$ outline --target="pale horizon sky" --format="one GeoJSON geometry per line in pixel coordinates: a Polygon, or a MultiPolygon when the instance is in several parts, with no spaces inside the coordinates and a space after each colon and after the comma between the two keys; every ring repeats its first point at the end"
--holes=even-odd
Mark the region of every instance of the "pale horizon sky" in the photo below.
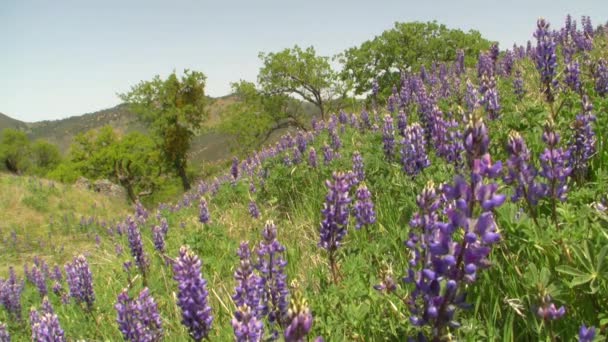
{"type": "Polygon", "coordinates": [[[608,21],[608,0],[508,1],[479,0],[471,1],[346,1],[312,0],[295,2],[283,0],[235,1],[62,1],[1,0],[0,7],[0,112],[26,122],[58,119],[105,109],[121,103],[116,93],[128,91],[130,87],[157,74],[165,76],[174,70],[179,72],[186,68],[201,71],[207,76],[206,94],[216,98],[230,93],[230,83],[243,79],[255,82],[260,65],[257,53],[278,51],[296,44],[303,47],[313,45],[319,55],[331,56],[374,37],[398,22],[437,20],[451,28],[479,30],[486,39],[498,41],[502,49],[531,40],[537,18],[543,16],[555,27],[561,27],[565,16],[569,13],[580,22],[580,15],[590,15],[594,25],[608,21]]]}

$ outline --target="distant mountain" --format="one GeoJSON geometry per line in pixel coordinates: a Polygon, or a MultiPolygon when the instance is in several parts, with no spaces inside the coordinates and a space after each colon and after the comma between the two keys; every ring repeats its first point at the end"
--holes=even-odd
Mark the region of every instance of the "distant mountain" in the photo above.
{"type": "MultiPolygon", "coordinates": [[[[136,114],[128,110],[128,105],[123,104],[95,112],[58,120],[48,120],[31,123],[22,122],[0,113],[0,131],[9,128],[25,131],[32,140],[43,139],[57,145],[63,154],[67,153],[74,137],[79,133],[109,125],[119,132],[124,134],[135,131],[146,133],[147,129],[145,124],[140,120],[136,114]]],[[[208,132],[195,137],[191,151],[191,159],[195,162],[223,160],[229,154],[228,137],[214,132],[208,132]]],[[[213,125],[221,119],[221,114],[225,108],[236,100],[234,96],[226,96],[219,98],[210,98],[209,109],[209,119],[206,125],[213,125]]]]}
{"type": "Polygon", "coordinates": [[[19,120],[14,119],[4,114],[0,113],[0,131],[1,131],[6,128],[21,129],[25,129],[27,128],[27,124],[19,120]]]}

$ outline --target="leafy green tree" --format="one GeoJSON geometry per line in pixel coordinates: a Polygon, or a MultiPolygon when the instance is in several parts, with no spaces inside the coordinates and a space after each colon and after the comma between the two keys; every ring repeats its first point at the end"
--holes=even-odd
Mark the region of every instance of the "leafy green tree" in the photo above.
{"type": "Polygon", "coordinates": [[[348,49],[336,57],[344,65],[339,77],[346,81],[350,80],[353,84],[355,94],[359,95],[370,91],[374,79],[378,80],[380,91],[386,93],[390,92],[393,85],[398,83],[401,72],[413,71],[423,65],[428,67],[434,62],[446,62],[455,60],[457,51],[461,48],[465,53],[465,61],[467,65],[473,65],[477,59],[479,52],[490,48],[491,42],[483,38],[478,31],[472,30],[466,32],[456,29],[451,29],[434,21],[425,23],[421,22],[395,23],[394,27],[371,40],[366,41],[359,46],[348,49]]]}
{"type": "Polygon", "coordinates": [[[159,152],[151,138],[139,132],[132,132],[120,138],[111,126],[105,126],[98,130],[92,130],[78,135],[71,147],[69,163],[60,170],[68,176],[72,174],[69,170],[75,170],[79,174],[92,179],[108,179],[123,186],[126,190],[130,200],[135,201],[141,197],[151,195],[160,184],[163,171],[159,152]]]}
{"type": "Polygon", "coordinates": [[[289,96],[296,95],[302,99],[315,105],[323,118],[328,110],[327,106],[332,104],[340,95],[344,96],[345,90],[339,80],[336,73],[331,67],[328,57],[318,56],[312,46],[303,50],[296,45],[292,48],[288,48],[276,53],[260,53],[259,56],[263,64],[258,76],[258,82],[266,95],[285,95],[289,96]]]}
{"type": "Polygon", "coordinates": [[[61,161],[61,155],[57,146],[48,142],[44,140],[37,140],[32,144],[31,149],[31,157],[37,173],[41,175],[44,175],[55,168],[61,161]]]}
{"type": "Polygon", "coordinates": [[[128,93],[120,95],[121,99],[131,105],[131,109],[140,115],[149,125],[155,137],[155,141],[161,153],[161,157],[165,164],[177,173],[181,179],[184,190],[188,190],[191,186],[186,172],[188,163],[187,154],[194,136],[207,115],[205,110],[207,100],[204,92],[206,77],[202,72],[185,70],[180,79],[174,71],[165,81],[158,76],[150,81],[144,81],[133,87],[128,93]]]}
{"type": "Polygon", "coordinates": [[[22,174],[30,165],[30,156],[31,152],[30,147],[30,142],[27,136],[23,131],[7,128],[2,133],[2,139],[0,142],[0,160],[4,165],[8,171],[17,174],[22,174]]]}
{"type": "Polygon", "coordinates": [[[111,160],[113,164],[113,169],[110,175],[112,180],[119,183],[126,189],[130,200],[134,202],[142,197],[152,195],[161,182],[162,170],[160,155],[156,149],[153,140],[149,137],[138,132],[132,132],[125,136],[118,142],[106,150],[107,157],[103,160],[111,160]]]}
{"type": "Polygon", "coordinates": [[[266,142],[273,132],[279,129],[290,127],[297,127],[304,130],[303,115],[300,101],[281,94],[275,95],[266,94],[256,88],[253,82],[241,81],[232,84],[233,93],[236,97],[237,101],[227,107],[223,114],[222,122],[218,125],[221,132],[232,135],[235,143],[233,147],[236,152],[242,154],[248,152],[266,142]]]}
{"type": "Polygon", "coordinates": [[[113,160],[111,154],[105,152],[118,141],[118,136],[111,126],[105,126],[97,130],[90,130],[76,135],[70,149],[69,157],[71,162],[78,169],[80,174],[88,178],[96,179],[101,178],[107,178],[111,173],[113,169],[113,160]]]}

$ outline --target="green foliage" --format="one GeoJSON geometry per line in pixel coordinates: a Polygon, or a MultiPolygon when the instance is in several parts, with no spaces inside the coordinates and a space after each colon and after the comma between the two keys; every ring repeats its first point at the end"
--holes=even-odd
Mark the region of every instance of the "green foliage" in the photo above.
{"type": "Polygon", "coordinates": [[[61,155],[57,146],[43,140],[37,140],[32,144],[31,149],[31,155],[35,169],[34,173],[41,175],[46,175],[50,171],[54,169],[60,164],[61,160],[61,155]]]}
{"type": "Polygon", "coordinates": [[[69,162],[63,164],[52,176],[61,180],[73,180],[74,176],[81,175],[91,179],[108,179],[123,186],[127,191],[130,200],[134,201],[143,196],[151,195],[162,182],[163,171],[161,165],[160,154],[151,138],[138,132],[132,132],[123,137],[119,137],[109,125],[97,130],[92,130],[77,136],[71,149],[69,162]]]}
{"type": "Polygon", "coordinates": [[[160,151],[163,162],[170,168],[175,171],[182,181],[184,190],[190,189],[190,182],[186,174],[187,164],[187,154],[191,145],[192,139],[207,115],[205,111],[206,99],[204,91],[206,76],[201,72],[186,70],[180,79],[174,71],[165,81],[158,76],[149,81],[144,81],[133,87],[128,93],[120,95],[121,99],[131,105],[132,110],[139,114],[149,125],[155,137],[155,141],[160,151]]]}
{"type": "Polygon", "coordinates": [[[329,63],[329,57],[317,56],[315,49],[311,46],[303,50],[297,45],[292,48],[288,48],[276,53],[260,53],[259,56],[263,64],[258,76],[258,81],[264,93],[271,95],[296,95],[318,107],[322,119],[328,110],[328,104],[338,96],[343,95],[346,91],[338,81],[337,75],[332,69],[329,63]]]}
{"type": "Polygon", "coordinates": [[[490,42],[483,38],[479,32],[474,30],[467,32],[457,29],[449,29],[444,25],[433,22],[421,22],[395,23],[394,28],[385,31],[380,35],[371,40],[366,41],[359,46],[350,48],[337,57],[344,66],[340,76],[344,80],[350,80],[353,84],[355,94],[363,94],[371,90],[373,80],[377,78],[381,92],[386,96],[391,92],[392,86],[398,84],[401,72],[418,70],[420,66],[430,67],[433,62],[446,62],[455,60],[457,50],[462,49],[465,53],[466,65],[474,65],[480,51],[489,48],[490,42]]]}
{"type": "Polygon", "coordinates": [[[27,136],[23,131],[7,128],[2,133],[0,144],[0,160],[5,168],[10,172],[18,174],[21,174],[27,170],[31,165],[30,156],[30,142],[27,136]]]}
{"type": "Polygon", "coordinates": [[[291,126],[303,127],[301,109],[296,105],[294,100],[284,95],[270,95],[258,90],[253,83],[244,81],[232,84],[233,92],[237,97],[238,101],[230,105],[223,114],[224,116],[219,126],[220,131],[230,135],[233,139],[232,149],[238,154],[243,155],[268,141],[272,133],[279,129],[291,126]]]}

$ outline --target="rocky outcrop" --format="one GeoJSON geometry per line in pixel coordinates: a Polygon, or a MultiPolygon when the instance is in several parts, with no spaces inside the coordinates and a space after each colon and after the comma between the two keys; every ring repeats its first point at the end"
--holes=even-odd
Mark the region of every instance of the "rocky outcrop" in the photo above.
{"type": "Polygon", "coordinates": [[[92,190],[108,196],[114,197],[118,197],[122,198],[126,197],[126,190],[119,185],[115,184],[110,181],[106,179],[101,179],[95,181],[92,186],[92,190]]]}

